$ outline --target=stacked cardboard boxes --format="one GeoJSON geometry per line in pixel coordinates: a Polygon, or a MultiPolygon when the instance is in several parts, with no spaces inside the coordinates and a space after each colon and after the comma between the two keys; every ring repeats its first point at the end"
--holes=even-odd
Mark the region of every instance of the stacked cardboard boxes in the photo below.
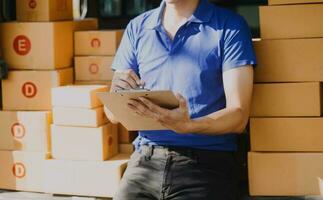
{"type": "Polygon", "coordinates": [[[85,31],[75,32],[75,77],[78,84],[95,84],[99,83],[110,84],[113,77],[113,72],[111,68],[112,63],[123,34],[123,30],[103,30],[99,31],[85,31]]]}
{"type": "Polygon", "coordinates": [[[106,197],[112,197],[116,191],[123,172],[126,166],[130,154],[122,154],[118,155],[118,143],[117,126],[109,122],[104,113],[103,106],[96,95],[99,92],[107,92],[109,87],[100,85],[89,85],[79,86],[53,87],[52,92],[53,118],[53,124],[51,127],[51,143],[52,151],[50,160],[45,161],[44,176],[44,190],[49,193],[74,195],[106,197]]]}
{"type": "Polygon", "coordinates": [[[94,29],[98,27],[97,20],[90,19],[82,21],[72,21],[72,0],[17,0],[17,16],[18,22],[10,22],[0,24],[0,43],[3,50],[2,55],[10,70],[8,79],[2,81],[3,101],[3,109],[0,113],[0,188],[5,189],[43,192],[43,162],[50,152],[50,125],[52,120],[51,113],[51,88],[73,83],[73,43],[74,31],[94,29]],[[57,20],[68,20],[66,21],[55,21],[57,20]]]}
{"type": "Polygon", "coordinates": [[[129,131],[121,124],[119,124],[118,127],[119,146],[119,151],[123,153],[133,153],[134,151],[134,147],[132,143],[136,138],[138,134],[138,132],[134,131],[129,131]]]}
{"type": "Polygon", "coordinates": [[[291,196],[320,195],[318,178],[323,176],[323,140],[322,95],[323,67],[321,53],[323,49],[323,31],[320,20],[323,16],[323,6],[322,1],[314,0],[269,0],[270,6],[264,6],[260,7],[261,40],[254,42],[258,63],[255,73],[255,81],[254,94],[251,112],[252,117],[250,123],[251,151],[249,155],[249,171],[250,191],[251,195],[260,196],[291,196]]]}

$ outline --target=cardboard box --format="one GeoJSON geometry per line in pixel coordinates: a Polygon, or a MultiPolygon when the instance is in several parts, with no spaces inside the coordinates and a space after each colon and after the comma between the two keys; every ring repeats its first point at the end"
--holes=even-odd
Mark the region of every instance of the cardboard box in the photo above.
{"type": "Polygon", "coordinates": [[[97,29],[98,23],[96,19],[86,19],[88,20],[55,22],[40,22],[24,23],[12,22],[0,24],[0,42],[3,49],[7,49],[3,53],[3,57],[4,59],[11,69],[29,69],[46,70],[63,68],[72,66],[74,54],[73,44],[74,31],[79,30],[97,29]]]}
{"type": "Polygon", "coordinates": [[[16,0],[16,5],[17,21],[24,22],[43,22],[48,21],[69,20],[73,20],[73,5],[72,0],[16,0]]]}
{"type": "Polygon", "coordinates": [[[46,153],[49,151],[50,125],[52,122],[51,112],[22,112],[0,111],[0,150],[12,150],[10,151],[19,150],[37,152],[42,152],[46,153]]]}
{"type": "Polygon", "coordinates": [[[271,6],[260,6],[260,21],[261,39],[271,39],[308,38],[323,37],[323,27],[321,21],[323,17],[323,4],[305,4],[301,5],[293,5],[271,6]]]}
{"type": "Polygon", "coordinates": [[[86,161],[74,161],[52,160],[46,160],[44,169],[44,189],[46,193],[59,194],[83,196],[108,197],[112,198],[118,189],[118,186],[130,156],[125,154],[120,154],[110,160],[102,162],[86,161]]]}
{"type": "Polygon", "coordinates": [[[108,90],[107,86],[99,85],[86,85],[82,86],[78,85],[74,85],[72,86],[68,86],[53,88],[52,91],[52,105],[55,107],[67,107],[82,108],[86,108],[93,109],[91,108],[101,107],[102,105],[101,101],[97,98],[96,93],[101,92],[107,92],[108,90]]]}
{"type": "Polygon", "coordinates": [[[323,118],[251,118],[250,124],[251,151],[264,151],[275,152],[279,151],[284,152],[323,152],[323,136],[322,132],[323,128],[323,118]]]}
{"type": "Polygon", "coordinates": [[[61,199],[60,197],[56,197],[52,194],[48,194],[29,192],[21,192],[5,191],[1,191],[0,195],[0,199],[3,200],[66,200],[65,198],[61,199]]]}
{"type": "Polygon", "coordinates": [[[104,85],[108,87],[108,91],[110,90],[112,82],[110,81],[78,81],[76,80],[74,84],[75,85],[104,85]]]}
{"type": "Polygon", "coordinates": [[[98,55],[105,56],[111,56],[115,55],[122,38],[123,32],[125,31],[121,30],[102,30],[98,31],[79,31],[75,33],[75,55],[80,56],[100,56],[98,55]]]}
{"type": "Polygon", "coordinates": [[[248,157],[249,167],[249,180],[250,194],[253,196],[295,196],[318,195],[320,194],[317,178],[323,176],[323,153],[255,153],[251,152],[248,157]]]}
{"type": "Polygon", "coordinates": [[[322,102],[321,95],[321,84],[317,82],[309,83],[287,83],[265,84],[254,84],[253,98],[251,108],[251,116],[256,117],[280,117],[317,116],[321,116],[321,112],[322,108],[321,103],[322,102]]]}
{"type": "Polygon", "coordinates": [[[74,108],[66,107],[54,107],[53,110],[53,117],[54,123],[55,125],[68,126],[92,127],[98,127],[108,123],[108,120],[104,112],[103,107],[99,107],[94,109],[74,108]]]}
{"type": "Polygon", "coordinates": [[[114,73],[111,68],[111,67],[114,57],[110,56],[84,56],[80,57],[75,57],[75,79],[79,81],[112,81],[114,73]]]}
{"type": "Polygon", "coordinates": [[[136,138],[138,136],[138,132],[134,131],[128,131],[122,124],[118,124],[118,133],[119,143],[122,144],[129,144],[133,142],[136,138]]]}
{"type": "Polygon", "coordinates": [[[3,104],[3,110],[31,110],[51,110],[51,88],[69,84],[73,83],[73,68],[67,68],[63,69],[54,71],[13,71],[9,72],[8,79],[2,80],[3,104]]]}
{"type": "Polygon", "coordinates": [[[320,52],[323,51],[323,38],[313,38],[311,39],[294,39],[272,40],[266,40],[254,41],[254,45],[258,63],[257,67],[255,70],[255,82],[301,82],[316,81],[320,82],[323,81],[323,58],[320,52]]]}
{"type": "Polygon", "coordinates": [[[52,149],[52,156],[54,159],[67,160],[76,160],[97,161],[101,161],[106,160],[114,156],[118,153],[118,145],[117,130],[115,125],[109,123],[109,124],[96,128],[74,127],[52,125],[51,133],[52,149]]]}
{"type": "Polygon", "coordinates": [[[301,4],[316,3],[323,3],[323,0],[268,0],[268,4],[271,5],[279,5],[294,4],[301,4]]]}
{"type": "Polygon", "coordinates": [[[31,152],[17,151],[0,151],[0,189],[17,190],[37,192],[42,192],[43,182],[42,184],[43,166],[44,154],[42,153],[31,152]]]}
{"type": "Polygon", "coordinates": [[[323,178],[319,177],[318,179],[320,180],[318,180],[319,182],[320,194],[322,198],[323,196],[323,178]]]}
{"type": "Polygon", "coordinates": [[[121,153],[128,154],[132,154],[134,151],[135,150],[133,145],[131,144],[119,144],[119,152],[121,153]]]}

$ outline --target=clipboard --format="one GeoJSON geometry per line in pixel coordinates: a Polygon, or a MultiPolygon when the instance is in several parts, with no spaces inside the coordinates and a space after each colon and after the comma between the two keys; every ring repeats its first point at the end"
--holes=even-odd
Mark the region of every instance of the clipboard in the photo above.
{"type": "Polygon", "coordinates": [[[163,126],[159,123],[152,119],[140,116],[133,112],[127,105],[128,100],[133,99],[137,99],[140,97],[145,97],[147,98],[156,104],[164,108],[171,109],[177,108],[180,105],[176,97],[172,91],[155,91],[133,90],[123,90],[116,92],[101,92],[97,93],[97,96],[101,101],[120,123],[126,128],[130,131],[160,130],[167,130],[167,128],[163,126]]]}

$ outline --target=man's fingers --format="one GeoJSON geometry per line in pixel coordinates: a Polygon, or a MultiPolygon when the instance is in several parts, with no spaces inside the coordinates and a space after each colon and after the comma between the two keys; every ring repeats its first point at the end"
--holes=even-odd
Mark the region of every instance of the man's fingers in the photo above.
{"type": "Polygon", "coordinates": [[[122,89],[135,89],[144,84],[144,83],[134,71],[130,69],[126,70],[118,71],[116,71],[114,76],[113,79],[113,85],[120,87],[122,89]],[[128,84],[126,84],[122,82],[126,82],[128,84]]]}
{"type": "Polygon", "coordinates": [[[138,108],[130,104],[127,104],[127,106],[137,114],[137,115],[142,116],[142,112],[141,114],[140,111],[137,109],[138,108]]]}
{"type": "Polygon", "coordinates": [[[162,108],[159,106],[155,104],[146,98],[142,97],[139,97],[139,100],[143,102],[149,109],[150,110],[153,112],[161,114],[166,114],[167,112],[167,110],[162,108]]]}
{"type": "Polygon", "coordinates": [[[129,100],[128,103],[129,108],[130,108],[140,114],[140,115],[148,117],[153,119],[158,120],[160,119],[160,117],[158,113],[155,113],[148,109],[144,104],[139,101],[135,100],[129,100]]]}
{"type": "Polygon", "coordinates": [[[138,85],[135,79],[128,73],[123,73],[120,77],[119,79],[121,80],[129,83],[130,86],[131,84],[131,88],[135,89],[136,87],[137,89],[138,85]]]}
{"type": "Polygon", "coordinates": [[[178,94],[180,93],[176,94],[176,98],[178,99],[179,103],[179,108],[183,110],[187,110],[187,102],[185,98],[180,94],[178,94]]]}
{"type": "Polygon", "coordinates": [[[115,83],[116,87],[118,87],[122,89],[131,89],[132,87],[129,82],[125,81],[121,79],[120,79],[115,83]]]}
{"type": "Polygon", "coordinates": [[[131,78],[135,81],[138,86],[141,85],[141,81],[137,74],[132,70],[131,69],[127,71],[127,74],[129,74],[131,78]]]}

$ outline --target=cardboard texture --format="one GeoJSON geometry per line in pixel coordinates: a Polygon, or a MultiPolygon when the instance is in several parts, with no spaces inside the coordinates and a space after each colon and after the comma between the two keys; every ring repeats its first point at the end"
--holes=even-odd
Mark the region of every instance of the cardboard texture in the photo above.
{"type": "Polygon", "coordinates": [[[73,83],[73,68],[68,68],[54,71],[13,71],[9,72],[8,79],[2,80],[3,104],[3,109],[6,110],[31,111],[46,110],[51,110],[51,88],[69,84],[73,83]]]}
{"type": "Polygon", "coordinates": [[[265,84],[254,84],[253,98],[251,108],[251,116],[256,117],[280,117],[317,116],[321,116],[321,109],[322,111],[321,102],[321,84],[317,82],[311,83],[287,83],[265,84]]]}
{"type": "Polygon", "coordinates": [[[79,31],[75,33],[75,55],[80,56],[111,56],[115,55],[118,47],[121,41],[124,30],[102,30],[98,31],[79,31]]]}
{"type": "Polygon", "coordinates": [[[122,144],[129,144],[133,142],[136,138],[138,136],[138,132],[134,131],[128,131],[122,124],[118,124],[118,135],[119,143],[122,144]]]}
{"type": "Polygon", "coordinates": [[[294,4],[301,4],[316,3],[323,3],[323,0],[268,0],[268,4],[271,5],[279,5],[294,4]]]}
{"type": "Polygon", "coordinates": [[[17,190],[36,192],[40,192],[44,190],[42,190],[43,182],[42,183],[43,168],[42,163],[44,159],[44,154],[42,153],[29,152],[19,151],[0,151],[0,189],[17,190]]]}
{"type": "Polygon", "coordinates": [[[0,150],[10,150],[12,151],[17,150],[37,152],[42,152],[46,153],[49,151],[50,125],[52,122],[51,112],[22,112],[0,111],[0,150]]]}
{"type": "Polygon", "coordinates": [[[108,91],[110,90],[112,82],[110,81],[75,81],[74,85],[104,85],[108,87],[108,91]]]}
{"type": "Polygon", "coordinates": [[[4,59],[11,69],[25,69],[48,70],[68,67],[73,65],[73,61],[74,53],[73,44],[74,31],[83,30],[95,29],[98,27],[98,23],[96,19],[86,19],[88,20],[53,22],[37,22],[28,23],[10,22],[0,24],[0,43],[2,48],[7,50],[3,52],[3,57],[4,59]]]}
{"type": "Polygon", "coordinates": [[[104,104],[107,109],[114,115],[115,119],[121,123],[126,129],[130,131],[147,130],[166,130],[168,129],[158,122],[150,118],[144,117],[139,116],[126,106],[129,99],[136,99],[143,96],[149,99],[153,102],[162,107],[170,109],[178,108],[178,101],[173,92],[169,91],[153,91],[131,90],[127,90],[125,91],[114,92],[106,93],[97,93],[97,95],[104,104]]]}
{"type": "Polygon", "coordinates": [[[114,57],[110,56],[83,56],[81,57],[75,57],[75,79],[79,81],[112,81],[113,76],[114,74],[111,68],[111,67],[114,57]]]}
{"type": "Polygon", "coordinates": [[[319,183],[320,193],[321,197],[323,197],[323,178],[318,178],[319,183]]]}
{"type": "Polygon", "coordinates": [[[92,127],[98,127],[108,123],[108,120],[104,112],[103,107],[99,107],[94,109],[72,108],[68,107],[54,107],[53,110],[53,117],[54,123],[55,125],[68,126],[92,127]]]}
{"type": "Polygon", "coordinates": [[[16,0],[16,13],[17,21],[24,22],[43,22],[48,21],[69,20],[73,20],[73,5],[72,0],[16,0]]]}
{"type": "Polygon", "coordinates": [[[119,144],[119,152],[123,154],[132,154],[134,151],[134,146],[131,144],[119,144]]]}
{"type": "MultiPolygon", "coordinates": [[[[23,192],[1,191],[0,195],[0,199],[3,200],[71,200],[70,198],[66,199],[66,198],[55,197],[53,194],[48,194],[29,192],[23,192]]],[[[73,196],[72,199],[73,200],[73,196]]],[[[79,198],[78,200],[80,200],[79,198]]],[[[87,200],[89,200],[88,198],[87,200]]]]}
{"type": "Polygon", "coordinates": [[[323,4],[305,4],[301,5],[293,5],[271,6],[260,6],[260,22],[261,38],[264,39],[305,38],[323,37],[323,27],[321,21],[323,17],[323,4]]]}
{"type": "Polygon", "coordinates": [[[250,125],[251,151],[264,151],[275,152],[279,151],[284,152],[323,152],[323,136],[322,132],[323,128],[323,118],[251,118],[250,125]]]}
{"type": "Polygon", "coordinates": [[[318,183],[318,178],[323,176],[323,153],[252,153],[254,152],[248,154],[249,174],[249,180],[250,194],[253,196],[295,196],[318,195],[320,194],[318,183]]]}
{"type": "Polygon", "coordinates": [[[118,145],[117,130],[116,126],[111,124],[111,123],[98,128],[73,127],[52,125],[51,133],[52,149],[52,158],[62,160],[74,160],[97,161],[101,161],[109,159],[114,156],[118,153],[118,145]]]}
{"type": "Polygon", "coordinates": [[[64,107],[85,108],[90,108],[88,109],[99,107],[103,105],[97,97],[97,93],[100,92],[107,92],[108,90],[107,86],[99,85],[83,85],[85,86],[78,85],[74,85],[72,86],[68,86],[53,88],[52,91],[52,105],[55,107],[64,107]]]}
{"type": "Polygon", "coordinates": [[[44,180],[45,192],[48,193],[72,195],[85,196],[108,197],[113,197],[117,190],[120,181],[127,164],[130,155],[124,154],[120,154],[108,161],[100,162],[69,161],[57,160],[46,160],[45,163],[44,180]]]}
{"type": "Polygon", "coordinates": [[[255,69],[255,82],[303,82],[316,81],[320,82],[323,81],[323,58],[320,52],[323,51],[323,38],[314,38],[312,39],[294,39],[272,40],[266,40],[254,41],[254,46],[257,58],[258,65],[255,69]]]}

